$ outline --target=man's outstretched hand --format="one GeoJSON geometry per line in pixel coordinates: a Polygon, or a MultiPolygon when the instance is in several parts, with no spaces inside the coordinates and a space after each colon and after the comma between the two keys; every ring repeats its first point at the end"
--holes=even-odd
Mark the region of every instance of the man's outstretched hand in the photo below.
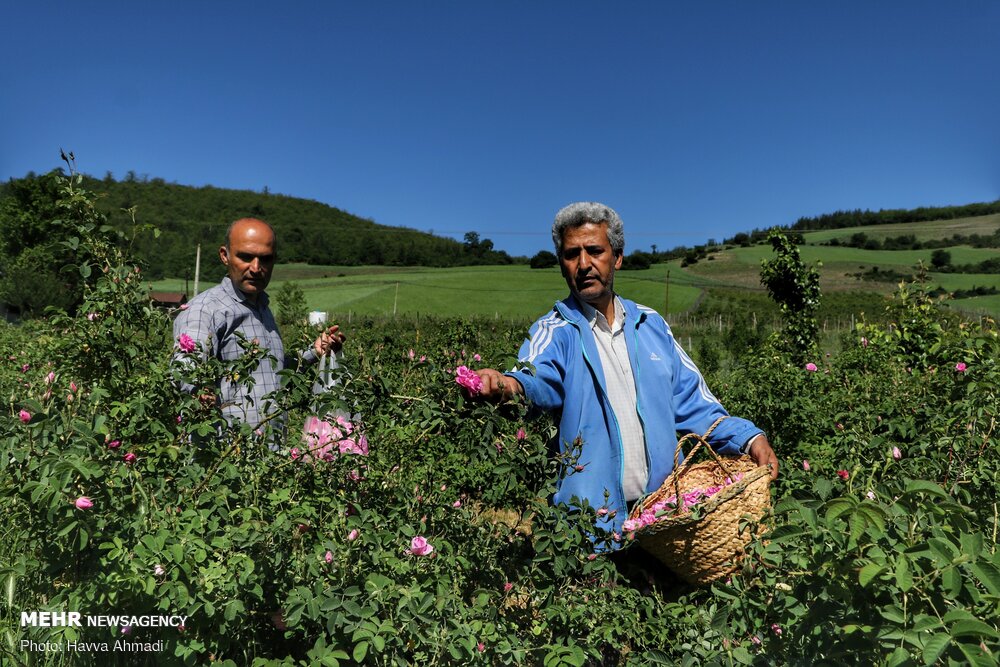
{"type": "Polygon", "coordinates": [[[326,354],[339,352],[342,348],[346,337],[339,329],[339,325],[331,325],[318,337],[314,343],[314,349],[318,357],[326,354]]]}
{"type": "Polygon", "coordinates": [[[508,400],[516,394],[523,395],[524,391],[520,382],[493,369],[481,369],[476,371],[482,382],[482,387],[478,395],[483,398],[498,402],[508,400]]]}

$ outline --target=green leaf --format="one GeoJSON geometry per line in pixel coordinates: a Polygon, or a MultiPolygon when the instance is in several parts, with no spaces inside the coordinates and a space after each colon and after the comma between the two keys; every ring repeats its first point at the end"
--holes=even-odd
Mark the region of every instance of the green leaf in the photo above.
{"type": "Polygon", "coordinates": [[[908,651],[902,648],[898,648],[887,658],[886,667],[900,667],[912,664],[908,651]]]}
{"type": "Polygon", "coordinates": [[[793,524],[786,524],[776,527],[772,532],[767,535],[766,539],[772,542],[779,543],[792,540],[808,532],[804,526],[793,524]]]}
{"type": "Polygon", "coordinates": [[[958,549],[950,542],[941,538],[930,538],[927,542],[931,550],[938,558],[938,562],[944,565],[949,565],[956,559],[959,554],[958,549]]]}
{"type": "Polygon", "coordinates": [[[879,575],[886,569],[884,564],[873,563],[869,563],[860,570],[859,575],[859,583],[862,587],[866,587],[873,579],[879,575]]]}
{"type": "Polygon", "coordinates": [[[981,561],[970,565],[971,571],[992,596],[1000,596],[1000,568],[989,562],[985,561],[981,561]]]}
{"type": "Polygon", "coordinates": [[[961,591],[963,582],[962,576],[956,567],[952,567],[942,572],[942,585],[944,589],[944,594],[946,598],[953,599],[957,597],[961,591]]]}
{"type": "Polygon", "coordinates": [[[856,501],[850,498],[838,498],[828,502],[826,510],[826,518],[828,522],[831,522],[843,514],[852,510],[856,507],[856,501]]]}
{"type": "Polygon", "coordinates": [[[956,608],[949,611],[944,615],[943,620],[947,623],[952,623],[959,620],[975,620],[976,618],[973,614],[966,609],[962,608],[956,608]]]}
{"type": "Polygon", "coordinates": [[[993,667],[997,664],[995,658],[983,651],[979,645],[973,644],[958,643],[959,648],[967,660],[970,667],[993,667]]]}
{"type": "Polygon", "coordinates": [[[950,497],[939,485],[929,481],[923,480],[908,480],[905,488],[904,495],[920,493],[926,493],[943,498],[951,499],[950,497]]]}
{"type": "Polygon", "coordinates": [[[974,558],[978,558],[982,551],[984,542],[983,535],[979,533],[968,534],[963,532],[960,536],[961,552],[974,558]]]}
{"type": "Polygon", "coordinates": [[[904,616],[902,610],[895,606],[885,606],[879,611],[882,617],[894,623],[902,625],[904,622],[904,616]]]}
{"type": "Polygon", "coordinates": [[[362,663],[368,652],[369,646],[369,642],[363,641],[354,646],[352,654],[353,659],[357,662],[362,663]]]}
{"type": "Polygon", "coordinates": [[[922,653],[922,657],[925,665],[930,665],[934,664],[946,649],[951,639],[949,635],[944,633],[937,633],[925,641],[922,653]]]}
{"type": "Polygon", "coordinates": [[[953,624],[950,629],[953,637],[968,636],[973,636],[977,638],[988,637],[995,639],[1000,638],[1000,632],[994,627],[978,619],[959,620],[953,624]]]}

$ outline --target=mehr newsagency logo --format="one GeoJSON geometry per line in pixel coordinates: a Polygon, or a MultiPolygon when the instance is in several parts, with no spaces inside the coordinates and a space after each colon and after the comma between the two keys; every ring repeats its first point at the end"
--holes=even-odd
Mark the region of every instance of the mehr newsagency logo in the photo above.
{"type": "Polygon", "coordinates": [[[136,628],[158,628],[171,627],[183,632],[188,617],[181,615],[138,615],[110,614],[86,615],[72,611],[21,611],[21,627],[57,628],[62,627],[72,628],[99,627],[115,629],[119,637],[112,641],[91,641],[75,640],[53,641],[38,641],[27,639],[20,639],[20,650],[31,652],[158,652],[165,650],[165,641],[161,639],[156,641],[146,642],[132,640],[130,636],[136,628]]]}

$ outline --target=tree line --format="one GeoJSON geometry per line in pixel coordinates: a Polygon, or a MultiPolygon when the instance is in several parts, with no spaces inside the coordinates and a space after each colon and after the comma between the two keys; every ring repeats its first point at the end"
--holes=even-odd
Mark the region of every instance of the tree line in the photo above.
{"type": "Polygon", "coordinates": [[[956,219],[981,216],[1000,213],[1000,199],[993,202],[977,203],[956,206],[936,207],[921,207],[913,209],[882,209],[878,211],[856,209],[851,211],[839,211],[812,217],[800,217],[790,228],[794,230],[807,231],[837,229],[849,227],[956,219]]]}
{"type": "MultiPolygon", "coordinates": [[[[133,254],[143,263],[147,278],[184,278],[193,275],[197,245],[212,253],[222,241],[229,223],[243,216],[266,219],[278,232],[280,261],[338,265],[457,266],[480,264],[507,264],[527,259],[512,257],[472,231],[463,242],[408,228],[383,225],[317,201],[270,193],[266,187],[262,192],[219,188],[209,185],[197,187],[169,183],[160,178],[137,177],[132,171],[119,181],[110,172],[102,179],[82,175],[81,187],[98,195],[98,210],[106,216],[108,223],[131,239],[133,254]],[[134,233],[137,227],[157,228],[158,234],[134,233]]],[[[24,230],[47,230],[58,216],[53,209],[57,179],[66,176],[61,168],[49,173],[10,180],[0,188],[0,236],[15,240],[24,230]]],[[[11,261],[24,243],[15,241],[8,247],[0,247],[0,261],[11,261]]],[[[210,261],[202,265],[209,273],[218,268],[210,261]]],[[[31,234],[32,248],[42,243],[31,234]]]]}

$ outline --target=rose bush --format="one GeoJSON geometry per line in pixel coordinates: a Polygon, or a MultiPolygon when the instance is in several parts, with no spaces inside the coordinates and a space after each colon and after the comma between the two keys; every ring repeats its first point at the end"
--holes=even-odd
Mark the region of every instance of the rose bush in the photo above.
{"type": "MultiPolygon", "coordinates": [[[[478,320],[356,321],[336,389],[314,396],[315,371],[285,373],[273,408],[282,415],[257,430],[225,425],[212,407],[173,389],[179,379],[208,388],[220,377],[245,379],[261,354],[248,340],[245,357],[234,363],[172,364],[171,355],[190,343],[171,339],[168,315],[151,308],[136,267],[72,180],[66,180],[60,205],[72,225],[84,292],[80,310],[17,326],[0,325],[0,388],[10,401],[0,425],[0,531],[0,625],[0,664],[63,664],[64,657],[21,653],[18,640],[112,639],[121,628],[21,628],[20,610],[78,611],[85,614],[175,613],[189,616],[184,628],[129,628],[131,641],[166,640],[167,650],[150,658],[150,664],[301,665],[511,664],[993,664],[999,648],[1000,561],[996,553],[998,348],[995,323],[961,322],[937,309],[916,287],[899,293],[885,324],[862,324],[832,357],[814,356],[811,369],[773,344],[710,380],[726,407],[766,428],[783,461],[766,539],[754,543],[740,575],[706,589],[645,587],[626,580],[594,544],[612,536],[592,535],[594,515],[606,508],[548,506],[557,469],[576,467],[576,459],[555,460],[548,445],[555,431],[547,419],[529,420],[522,404],[499,407],[473,400],[456,381],[458,368],[509,367],[528,324],[478,320]],[[337,415],[326,435],[291,430],[312,415],[337,415]],[[292,457],[311,436],[337,456],[292,457]]],[[[74,664],[105,664],[107,655],[76,654],[74,664]]],[[[311,332],[286,341],[289,350],[303,349],[311,332]]]]}

